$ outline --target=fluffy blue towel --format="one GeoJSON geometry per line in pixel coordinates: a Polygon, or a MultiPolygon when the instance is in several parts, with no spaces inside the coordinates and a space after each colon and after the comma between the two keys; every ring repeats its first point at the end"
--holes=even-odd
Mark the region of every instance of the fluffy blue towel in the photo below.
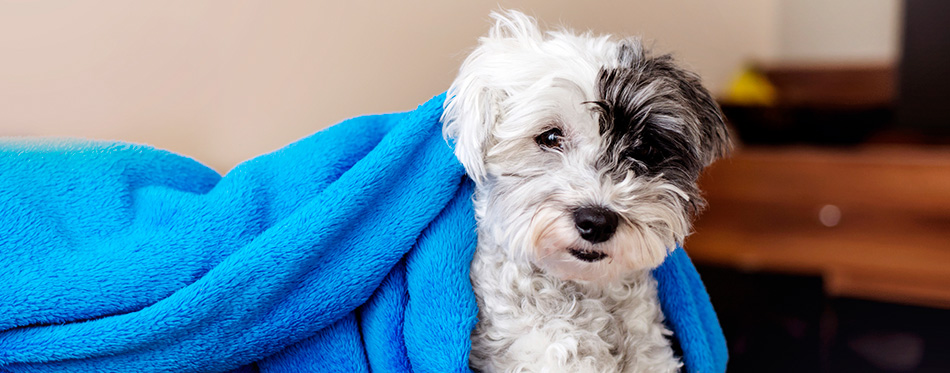
{"type": "MultiPolygon", "coordinates": [[[[143,146],[117,143],[70,141],[2,140],[0,150],[0,372],[264,371],[269,372],[332,371],[418,371],[437,372],[468,371],[469,334],[476,321],[476,304],[467,276],[475,241],[471,184],[441,136],[439,119],[444,94],[407,113],[361,117],[346,121],[277,151],[243,163],[223,177],[191,159],[143,146]]],[[[665,313],[682,346],[689,371],[724,371],[726,354],[722,333],[701,282],[683,250],[677,250],[656,273],[665,313]]]]}

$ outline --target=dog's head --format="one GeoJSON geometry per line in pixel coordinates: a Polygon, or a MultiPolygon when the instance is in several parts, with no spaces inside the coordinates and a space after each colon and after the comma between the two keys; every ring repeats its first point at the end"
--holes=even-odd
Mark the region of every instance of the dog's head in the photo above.
{"type": "Polygon", "coordinates": [[[481,239],[507,248],[511,260],[525,260],[562,279],[593,281],[613,279],[634,271],[656,267],[689,234],[691,217],[704,205],[695,183],[703,168],[727,151],[730,144],[720,110],[697,76],[676,66],[669,55],[655,56],[644,50],[637,39],[615,40],[607,36],[577,35],[564,31],[542,33],[533,19],[515,11],[493,15],[496,23],[463,64],[448,93],[443,117],[444,134],[455,142],[455,153],[477,186],[476,204],[481,239]]]}

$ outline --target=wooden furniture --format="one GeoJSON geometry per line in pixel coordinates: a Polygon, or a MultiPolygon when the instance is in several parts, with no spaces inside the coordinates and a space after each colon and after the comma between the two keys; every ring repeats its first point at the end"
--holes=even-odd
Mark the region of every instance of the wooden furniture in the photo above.
{"type": "Polygon", "coordinates": [[[898,148],[873,146],[846,150],[795,148],[750,148],[737,150],[731,158],[721,160],[710,168],[700,181],[710,206],[697,221],[692,235],[686,241],[687,251],[696,262],[730,266],[742,270],[783,272],[823,276],[827,293],[833,295],[950,308],[950,148],[898,148]]]}
{"type": "Polygon", "coordinates": [[[894,104],[896,92],[896,77],[893,63],[887,62],[869,63],[779,63],[761,64],[759,68],[775,88],[777,95],[777,105],[785,107],[799,107],[831,109],[889,107],[894,104]]]}

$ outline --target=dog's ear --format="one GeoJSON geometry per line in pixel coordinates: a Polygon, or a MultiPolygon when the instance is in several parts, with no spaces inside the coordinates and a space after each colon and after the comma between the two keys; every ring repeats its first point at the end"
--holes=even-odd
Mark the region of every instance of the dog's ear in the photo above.
{"type": "MultiPolygon", "coordinates": [[[[474,74],[460,74],[450,88],[444,106],[444,111],[442,116],[443,134],[447,140],[454,140],[455,154],[464,167],[469,177],[479,184],[483,181],[486,175],[484,160],[491,135],[491,128],[501,115],[500,108],[501,102],[504,98],[504,94],[497,89],[490,86],[486,80],[474,74]]],[[[463,65],[462,72],[467,67],[463,65]]]]}
{"type": "Polygon", "coordinates": [[[719,105],[707,89],[701,83],[698,76],[692,73],[685,73],[690,77],[686,80],[687,84],[683,88],[687,96],[691,101],[698,116],[700,127],[700,136],[703,167],[708,166],[716,160],[725,156],[731,151],[732,145],[727,125],[719,105]]]}
{"type": "Polygon", "coordinates": [[[513,56],[528,46],[542,42],[543,36],[534,19],[516,11],[506,11],[499,13],[494,11],[491,15],[495,22],[487,35],[479,39],[479,45],[464,61],[457,76],[448,91],[442,118],[443,126],[443,134],[447,139],[454,140],[456,156],[465,168],[469,176],[477,183],[481,183],[487,175],[484,160],[487,149],[492,145],[492,131],[495,124],[504,117],[504,101],[509,97],[512,83],[511,64],[518,60],[513,56]]]}
{"type": "Polygon", "coordinates": [[[705,88],[697,74],[676,66],[671,55],[664,55],[650,59],[651,69],[659,76],[663,76],[675,82],[676,87],[683,99],[683,105],[690,108],[691,116],[695,116],[695,132],[698,138],[698,166],[696,177],[703,167],[708,166],[716,160],[728,154],[732,146],[727,126],[720,108],[710,92],[705,88]]]}

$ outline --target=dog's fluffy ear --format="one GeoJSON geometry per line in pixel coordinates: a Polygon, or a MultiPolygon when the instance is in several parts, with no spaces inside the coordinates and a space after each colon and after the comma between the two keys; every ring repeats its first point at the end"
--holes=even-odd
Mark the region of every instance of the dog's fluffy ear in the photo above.
{"type": "Polygon", "coordinates": [[[506,76],[512,60],[510,54],[527,47],[538,44],[542,41],[543,37],[534,19],[518,11],[505,11],[490,14],[495,22],[488,35],[479,39],[479,45],[464,61],[455,80],[449,88],[442,117],[444,137],[455,141],[455,154],[464,167],[469,176],[477,183],[483,182],[486,176],[485,155],[492,142],[492,131],[495,124],[504,117],[504,103],[510,94],[510,79],[506,76]]]}
{"type": "MultiPolygon", "coordinates": [[[[717,159],[726,156],[730,151],[732,146],[725,120],[720,108],[710,92],[705,88],[697,74],[681,68],[675,63],[671,55],[664,55],[650,59],[651,69],[658,76],[666,77],[676,83],[677,88],[684,99],[681,104],[691,108],[690,113],[695,116],[697,122],[695,131],[698,136],[694,141],[698,146],[698,166],[695,170],[697,178],[702,168],[708,166],[717,159]]],[[[621,51],[621,60],[625,53],[621,51]]]]}
{"type": "Polygon", "coordinates": [[[700,144],[703,166],[708,166],[718,159],[728,155],[732,148],[732,144],[726,122],[719,105],[706,88],[701,84],[699,76],[690,72],[685,72],[686,78],[683,88],[690,104],[694,106],[694,110],[697,114],[700,126],[700,144]]]}

